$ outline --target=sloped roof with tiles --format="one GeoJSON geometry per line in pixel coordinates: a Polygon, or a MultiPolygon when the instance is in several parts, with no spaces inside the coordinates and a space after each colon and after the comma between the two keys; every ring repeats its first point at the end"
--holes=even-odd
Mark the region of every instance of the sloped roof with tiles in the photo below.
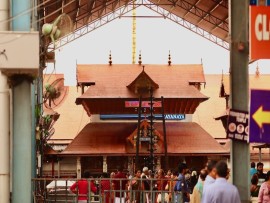
{"type": "MultiPolygon", "coordinates": [[[[136,149],[127,139],[137,128],[137,123],[88,123],[70,144],[61,154],[64,155],[103,155],[110,154],[111,156],[136,154],[136,149]]],[[[170,155],[182,155],[197,156],[209,154],[218,155],[229,155],[229,152],[222,147],[214,138],[196,123],[190,122],[166,122],[167,147],[168,153],[170,155]]],[[[157,131],[163,136],[163,127],[162,123],[155,123],[154,126],[157,131]]],[[[164,148],[160,148],[154,153],[159,154],[164,154],[164,148]]],[[[140,149],[140,155],[150,154],[146,150],[140,149]]]]}
{"type": "Polygon", "coordinates": [[[197,123],[215,138],[226,138],[226,133],[221,121],[214,119],[219,115],[223,115],[224,112],[226,108],[226,103],[225,98],[220,98],[219,95],[220,88],[222,75],[214,74],[207,74],[205,75],[206,83],[205,87],[202,87],[201,90],[202,93],[209,97],[209,100],[200,104],[193,115],[193,121],[197,123]]]}
{"type": "MultiPolygon", "coordinates": [[[[249,77],[249,88],[252,89],[269,89],[270,74],[260,74],[258,75],[254,74],[250,74],[249,77]]],[[[224,85],[225,93],[228,95],[230,95],[230,80],[229,75],[224,75],[224,85]]]]}
{"type": "MultiPolygon", "coordinates": [[[[115,64],[111,65],[107,65],[77,65],[77,81],[80,85],[84,83],[88,84],[90,83],[95,84],[90,86],[85,92],[85,93],[76,99],[76,104],[82,104],[90,117],[91,114],[112,113],[134,113],[133,111],[124,107],[124,101],[132,101],[140,97],[135,92],[130,90],[127,86],[131,84],[143,71],[143,66],[135,64],[115,64]]],[[[203,68],[202,64],[190,64],[188,65],[144,65],[144,71],[151,79],[153,84],[157,84],[158,88],[153,93],[153,97],[158,98],[164,97],[164,109],[165,113],[193,113],[198,105],[202,102],[208,99],[208,97],[202,94],[195,86],[189,83],[205,83],[203,68]]]]}

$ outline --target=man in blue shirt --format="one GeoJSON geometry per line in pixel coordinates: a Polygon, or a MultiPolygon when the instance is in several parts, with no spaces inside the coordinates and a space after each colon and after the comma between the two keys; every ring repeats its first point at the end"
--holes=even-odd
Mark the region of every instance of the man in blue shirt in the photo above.
{"type": "Polygon", "coordinates": [[[228,170],[227,163],[223,161],[219,161],[216,165],[216,169],[217,173],[215,182],[208,186],[209,187],[205,190],[204,197],[204,202],[211,203],[241,203],[240,197],[237,188],[233,185],[227,182],[226,178],[228,173],[228,170]]]}
{"type": "Polygon", "coordinates": [[[178,171],[179,169],[179,175],[177,179],[177,182],[174,188],[175,194],[175,203],[184,203],[184,201],[185,195],[188,199],[189,197],[189,196],[187,184],[185,179],[185,175],[187,171],[187,165],[184,163],[180,163],[179,166],[178,171]]]}
{"type": "Polygon", "coordinates": [[[252,178],[252,177],[256,172],[257,174],[257,170],[255,168],[256,164],[255,166],[255,162],[251,162],[250,174],[250,178],[252,178]]]}

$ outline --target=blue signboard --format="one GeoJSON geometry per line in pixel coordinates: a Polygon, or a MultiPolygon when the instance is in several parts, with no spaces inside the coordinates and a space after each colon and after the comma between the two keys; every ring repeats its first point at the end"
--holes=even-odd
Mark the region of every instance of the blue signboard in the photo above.
{"type": "Polygon", "coordinates": [[[249,122],[250,120],[249,126],[250,130],[249,139],[250,142],[266,143],[270,143],[270,90],[253,90],[255,89],[251,90],[250,99],[250,117],[249,122]]]}

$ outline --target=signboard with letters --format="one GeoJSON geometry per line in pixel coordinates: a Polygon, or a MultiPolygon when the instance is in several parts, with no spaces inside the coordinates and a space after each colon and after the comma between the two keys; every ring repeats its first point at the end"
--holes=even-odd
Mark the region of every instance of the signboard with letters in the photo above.
{"type": "Polygon", "coordinates": [[[237,110],[230,110],[228,118],[227,134],[227,138],[230,138],[235,140],[246,141],[248,140],[248,133],[249,129],[248,124],[248,119],[249,117],[248,112],[241,111],[237,110]]]}
{"type": "Polygon", "coordinates": [[[249,24],[250,32],[249,30],[250,36],[250,60],[265,59],[270,59],[270,53],[269,49],[270,45],[270,6],[252,6],[251,4],[250,9],[250,26],[249,24]]]}
{"type": "MultiPolygon", "coordinates": [[[[125,107],[128,108],[135,108],[133,107],[138,108],[139,106],[139,101],[125,101],[125,107]]],[[[150,103],[152,102],[149,101],[142,101],[141,103],[141,107],[146,108],[146,107],[150,107],[150,103]]],[[[162,107],[161,106],[161,101],[153,101],[153,107],[158,108],[162,107]]]]}
{"type": "Polygon", "coordinates": [[[250,98],[250,124],[249,122],[250,129],[249,140],[250,142],[265,143],[270,143],[270,90],[261,90],[251,89],[250,98]]]}

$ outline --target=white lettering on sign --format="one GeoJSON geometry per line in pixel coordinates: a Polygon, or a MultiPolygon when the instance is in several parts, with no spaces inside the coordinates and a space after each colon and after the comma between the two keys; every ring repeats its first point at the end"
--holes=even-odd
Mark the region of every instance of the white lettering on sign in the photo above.
{"type": "Polygon", "coordinates": [[[267,15],[263,14],[259,14],[256,16],[255,25],[255,34],[258,41],[268,41],[270,38],[270,34],[269,29],[270,31],[270,22],[268,18],[267,19],[267,15]]]}
{"type": "Polygon", "coordinates": [[[165,117],[165,119],[170,120],[176,120],[174,119],[178,120],[181,120],[185,118],[183,114],[166,114],[165,117]]]}

